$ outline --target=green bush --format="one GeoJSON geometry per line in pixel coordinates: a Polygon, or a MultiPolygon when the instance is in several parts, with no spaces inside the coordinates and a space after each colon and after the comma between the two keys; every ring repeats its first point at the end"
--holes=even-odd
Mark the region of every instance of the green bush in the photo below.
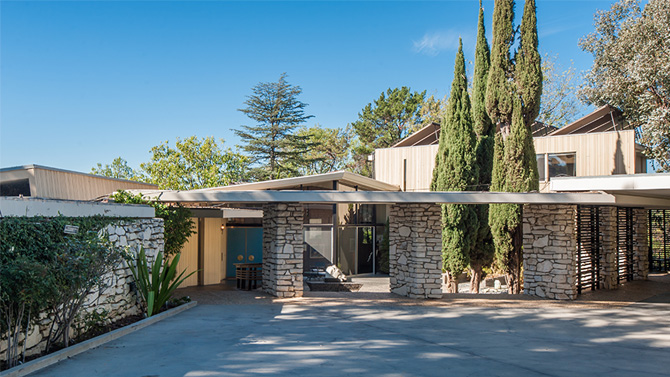
{"type": "Polygon", "coordinates": [[[186,279],[196,272],[196,270],[185,276],[185,269],[176,277],[176,270],[180,257],[180,253],[174,256],[171,261],[163,258],[163,253],[159,252],[150,269],[144,248],[140,248],[134,261],[131,261],[131,270],[139,293],[146,307],[146,311],[147,317],[157,314],[171,297],[177,287],[186,279]]]}

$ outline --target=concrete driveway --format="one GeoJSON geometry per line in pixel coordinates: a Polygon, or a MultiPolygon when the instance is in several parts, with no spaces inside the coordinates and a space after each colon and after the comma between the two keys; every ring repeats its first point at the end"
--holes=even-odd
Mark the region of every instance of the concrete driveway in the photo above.
{"type": "MultiPolygon", "coordinates": [[[[242,304],[202,305],[34,374],[40,376],[336,376],[364,375],[383,376],[454,376],[475,375],[498,376],[538,375],[557,376],[596,375],[618,376],[668,375],[667,363],[670,350],[670,305],[663,303],[639,303],[626,306],[602,307],[575,303],[568,305],[544,305],[526,301],[522,308],[513,305],[475,306],[434,302],[439,304],[402,300],[396,302],[357,300],[352,301],[329,297],[309,298],[298,300],[282,300],[252,299],[242,304]]],[[[246,292],[252,297],[260,293],[246,292]]]]}

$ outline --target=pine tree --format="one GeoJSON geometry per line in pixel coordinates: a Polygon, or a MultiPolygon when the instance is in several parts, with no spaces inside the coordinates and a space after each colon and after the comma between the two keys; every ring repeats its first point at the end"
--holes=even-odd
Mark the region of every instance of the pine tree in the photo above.
{"type": "MultiPolygon", "coordinates": [[[[476,137],[473,130],[472,112],[470,100],[467,90],[467,79],[465,71],[465,63],[461,41],[456,59],[454,74],[450,96],[447,107],[447,114],[442,126],[436,171],[431,187],[438,191],[463,191],[471,189],[475,186],[478,178],[478,169],[475,158],[476,137]]],[[[449,276],[449,292],[457,292],[456,279],[468,265],[470,253],[475,243],[478,226],[478,220],[473,206],[458,204],[448,204],[442,206],[442,241],[443,265],[449,276]]]]}
{"type": "MultiPolygon", "coordinates": [[[[496,1],[494,12],[494,38],[486,98],[487,112],[500,131],[500,135],[496,135],[491,187],[491,191],[522,192],[537,190],[539,186],[533,141],[530,127],[539,113],[542,82],[538,45],[535,2],[530,0],[525,4],[521,28],[519,49],[515,55],[516,67],[509,60],[509,49],[514,38],[512,21],[514,2],[510,0],[496,1]]],[[[507,272],[509,293],[519,293],[522,256],[522,206],[509,204],[490,205],[489,220],[496,247],[495,258],[497,265],[507,272]]]]}
{"type": "Polygon", "coordinates": [[[242,148],[251,154],[254,160],[263,165],[255,168],[252,172],[256,179],[277,179],[297,175],[299,167],[309,163],[305,157],[307,151],[313,146],[308,141],[308,137],[296,135],[294,131],[308,119],[314,116],[305,114],[304,109],[307,105],[296,98],[303,92],[300,87],[289,84],[286,80],[286,73],[283,73],[277,82],[259,83],[252,89],[253,94],[247,97],[245,102],[246,108],[238,109],[258,124],[254,126],[241,125],[242,129],[234,131],[246,144],[242,148]]]}
{"type": "MultiPolygon", "coordinates": [[[[484,12],[480,2],[477,44],[476,43],[473,88],[473,98],[472,107],[474,130],[477,137],[476,152],[476,157],[479,173],[477,190],[488,191],[491,180],[491,174],[493,162],[493,155],[495,132],[495,128],[486,111],[485,101],[487,80],[490,63],[490,49],[485,35],[484,18],[484,12]]],[[[478,293],[484,267],[489,265],[493,262],[494,248],[493,241],[490,227],[488,223],[489,209],[488,204],[474,206],[479,225],[475,246],[472,250],[470,256],[471,280],[471,292],[478,293]]]]}

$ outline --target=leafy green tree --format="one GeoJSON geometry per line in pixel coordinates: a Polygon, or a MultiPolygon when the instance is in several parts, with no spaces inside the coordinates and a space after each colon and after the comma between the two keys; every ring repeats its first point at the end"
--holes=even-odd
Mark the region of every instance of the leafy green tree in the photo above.
{"type": "Polygon", "coordinates": [[[114,178],[140,181],[145,178],[140,171],[137,171],[130,167],[125,159],[118,157],[113,160],[111,164],[105,164],[104,167],[101,163],[97,163],[97,166],[91,169],[91,174],[99,175],[114,178]]]}
{"type": "Polygon", "coordinates": [[[295,133],[300,137],[304,137],[308,143],[314,146],[306,153],[305,165],[296,167],[300,175],[306,175],[321,174],[344,169],[350,161],[350,155],[351,133],[349,129],[327,128],[316,125],[312,127],[302,127],[295,133]]]}
{"type": "Polygon", "coordinates": [[[254,177],[261,180],[282,178],[298,175],[298,167],[311,163],[305,155],[314,146],[308,142],[309,136],[294,134],[297,128],[313,116],[305,114],[304,110],[307,104],[298,100],[298,96],[303,92],[299,86],[293,86],[286,81],[286,73],[283,73],[277,82],[261,83],[252,88],[252,93],[245,102],[246,107],[239,110],[258,124],[252,126],[242,125],[240,130],[234,130],[245,144],[242,148],[250,154],[254,161],[260,165],[253,170],[254,177]]]}
{"type": "MultiPolygon", "coordinates": [[[[471,190],[477,185],[478,173],[478,167],[475,158],[476,136],[473,130],[472,110],[469,96],[464,57],[462,47],[462,41],[459,41],[459,48],[455,63],[454,77],[447,106],[447,115],[441,129],[440,140],[431,189],[435,191],[462,191],[471,190]]],[[[475,245],[478,227],[478,221],[474,206],[458,204],[444,204],[442,208],[442,245],[443,267],[448,274],[449,280],[448,284],[450,293],[457,293],[457,279],[470,262],[470,254],[475,245]]]]}
{"type": "MultiPolygon", "coordinates": [[[[500,136],[495,139],[491,191],[522,192],[537,190],[539,186],[534,148],[530,127],[539,113],[542,88],[541,61],[538,49],[535,0],[529,0],[525,2],[520,33],[519,48],[515,55],[516,66],[509,59],[511,43],[514,39],[513,24],[512,26],[514,2],[510,0],[503,0],[495,2],[494,15],[493,46],[486,98],[487,112],[500,130],[500,136]]],[[[496,247],[495,258],[496,264],[507,273],[509,293],[519,293],[522,256],[522,209],[521,205],[505,204],[490,205],[489,220],[496,247]]]]}
{"type": "MultiPolygon", "coordinates": [[[[485,99],[487,78],[490,65],[490,49],[486,39],[484,23],[484,12],[480,2],[480,7],[478,25],[478,34],[475,55],[475,62],[472,92],[472,99],[473,128],[477,137],[476,150],[476,161],[479,173],[477,190],[488,191],[491,180],[495,132],[495,127],[487,113],[485,99]]],[[[471,293],[478,293],[481,280],[483,276],[483,268],[492,264],[494,252],[494,246],[490,227],[488,223],[489,209],[488,204],[474,206],[478,221],[478,228],[475,244],[470,254],[471,284],[471,293]]]]}
{"type": "Polygon", "coordinates": [[[228,185],[245,180],[249,161],[247,157],[235,152],[230,149],[222,150],[223,139],[220,146],[213,137],[207,137],[199,140],[195,135],[182,140],[178,138],[173,149],[167,140],[151,149],[151,160],[140,165],[148,176],[146,181],[158,185],[160,189],[187,190],[228,185]]]}
{"type": "Polygon", "coordinates": [[[350,124],[358,137],[354,147],[354,171],[364,175],[371,176],[371,170],[367,163],[367,157],[377,148],[387,148],[401,140],[415,130],[422,124],[419,112],[424,102],[426,92],[412,92],[409,87],[390,89],[381,93],[379,98],[373,102],[366,105],[358,115],[358,120],[350,124]]]}
{"type": "Polygon", "coordinates": [[[660,171],[670,171],[670,58],[670,2],[666,0],[650,0],[641,11],[638,0],[621,0],[611,6],[611,10],[598,12],[595,17],[595,31],[581,40],[580,45],[583,50],[592,54],[594,59],[593,68],[586,74],[584,86],[579,94],[588,103],[600,106],[606,104],[619,108],[630,126],[638,128],[640,135],[640,142],[647,146],[646,155],[657,160],[660,171]]]}
{"type": "Polygon", "coordinates": [[[564,70],[558,62],[558,55],[551,56],[547,54],[542,61],[542,78],[543,82],[540,112],[538,116],[537,121],[560,128],[576,120],[577,116],[584,110],[584,106],[577,96],[578,83],[573,61],[568,68],[564,70]]]}

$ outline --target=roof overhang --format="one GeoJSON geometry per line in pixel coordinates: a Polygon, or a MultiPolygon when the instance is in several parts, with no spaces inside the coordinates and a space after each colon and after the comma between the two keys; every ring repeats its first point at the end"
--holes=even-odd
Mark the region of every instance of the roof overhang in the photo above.
{"type": "Polygon", "coordinates": [[[515,204],[564,204],[644,207],[655,205],[660,205],[670,207],[670,199],[661,202],[635,197],[631,198],[624,196],[620,197],[605,193],[510,193],[488,192],[392,192],[370,191],[270,191],[191,191],[189,192],[165,192],[155,199],[164,202],[197,203],[253,203],[257,204],[270,203],[349,203],[390,204],[415,203],[496,204],[510,203],[515,204]]]}
{"type": "Polygon", "coordinates": [[[670,174],[666,173],[654,173],[650,174],[618,175],[606,176],[584,177],[571,177],[553,178],[550,182],[550,190],[558,192],[586,192],[595,191],[607,193],[627,202],[637,202],[646,207],[654,207],[665,208],[670,200],[670,174]]]}

